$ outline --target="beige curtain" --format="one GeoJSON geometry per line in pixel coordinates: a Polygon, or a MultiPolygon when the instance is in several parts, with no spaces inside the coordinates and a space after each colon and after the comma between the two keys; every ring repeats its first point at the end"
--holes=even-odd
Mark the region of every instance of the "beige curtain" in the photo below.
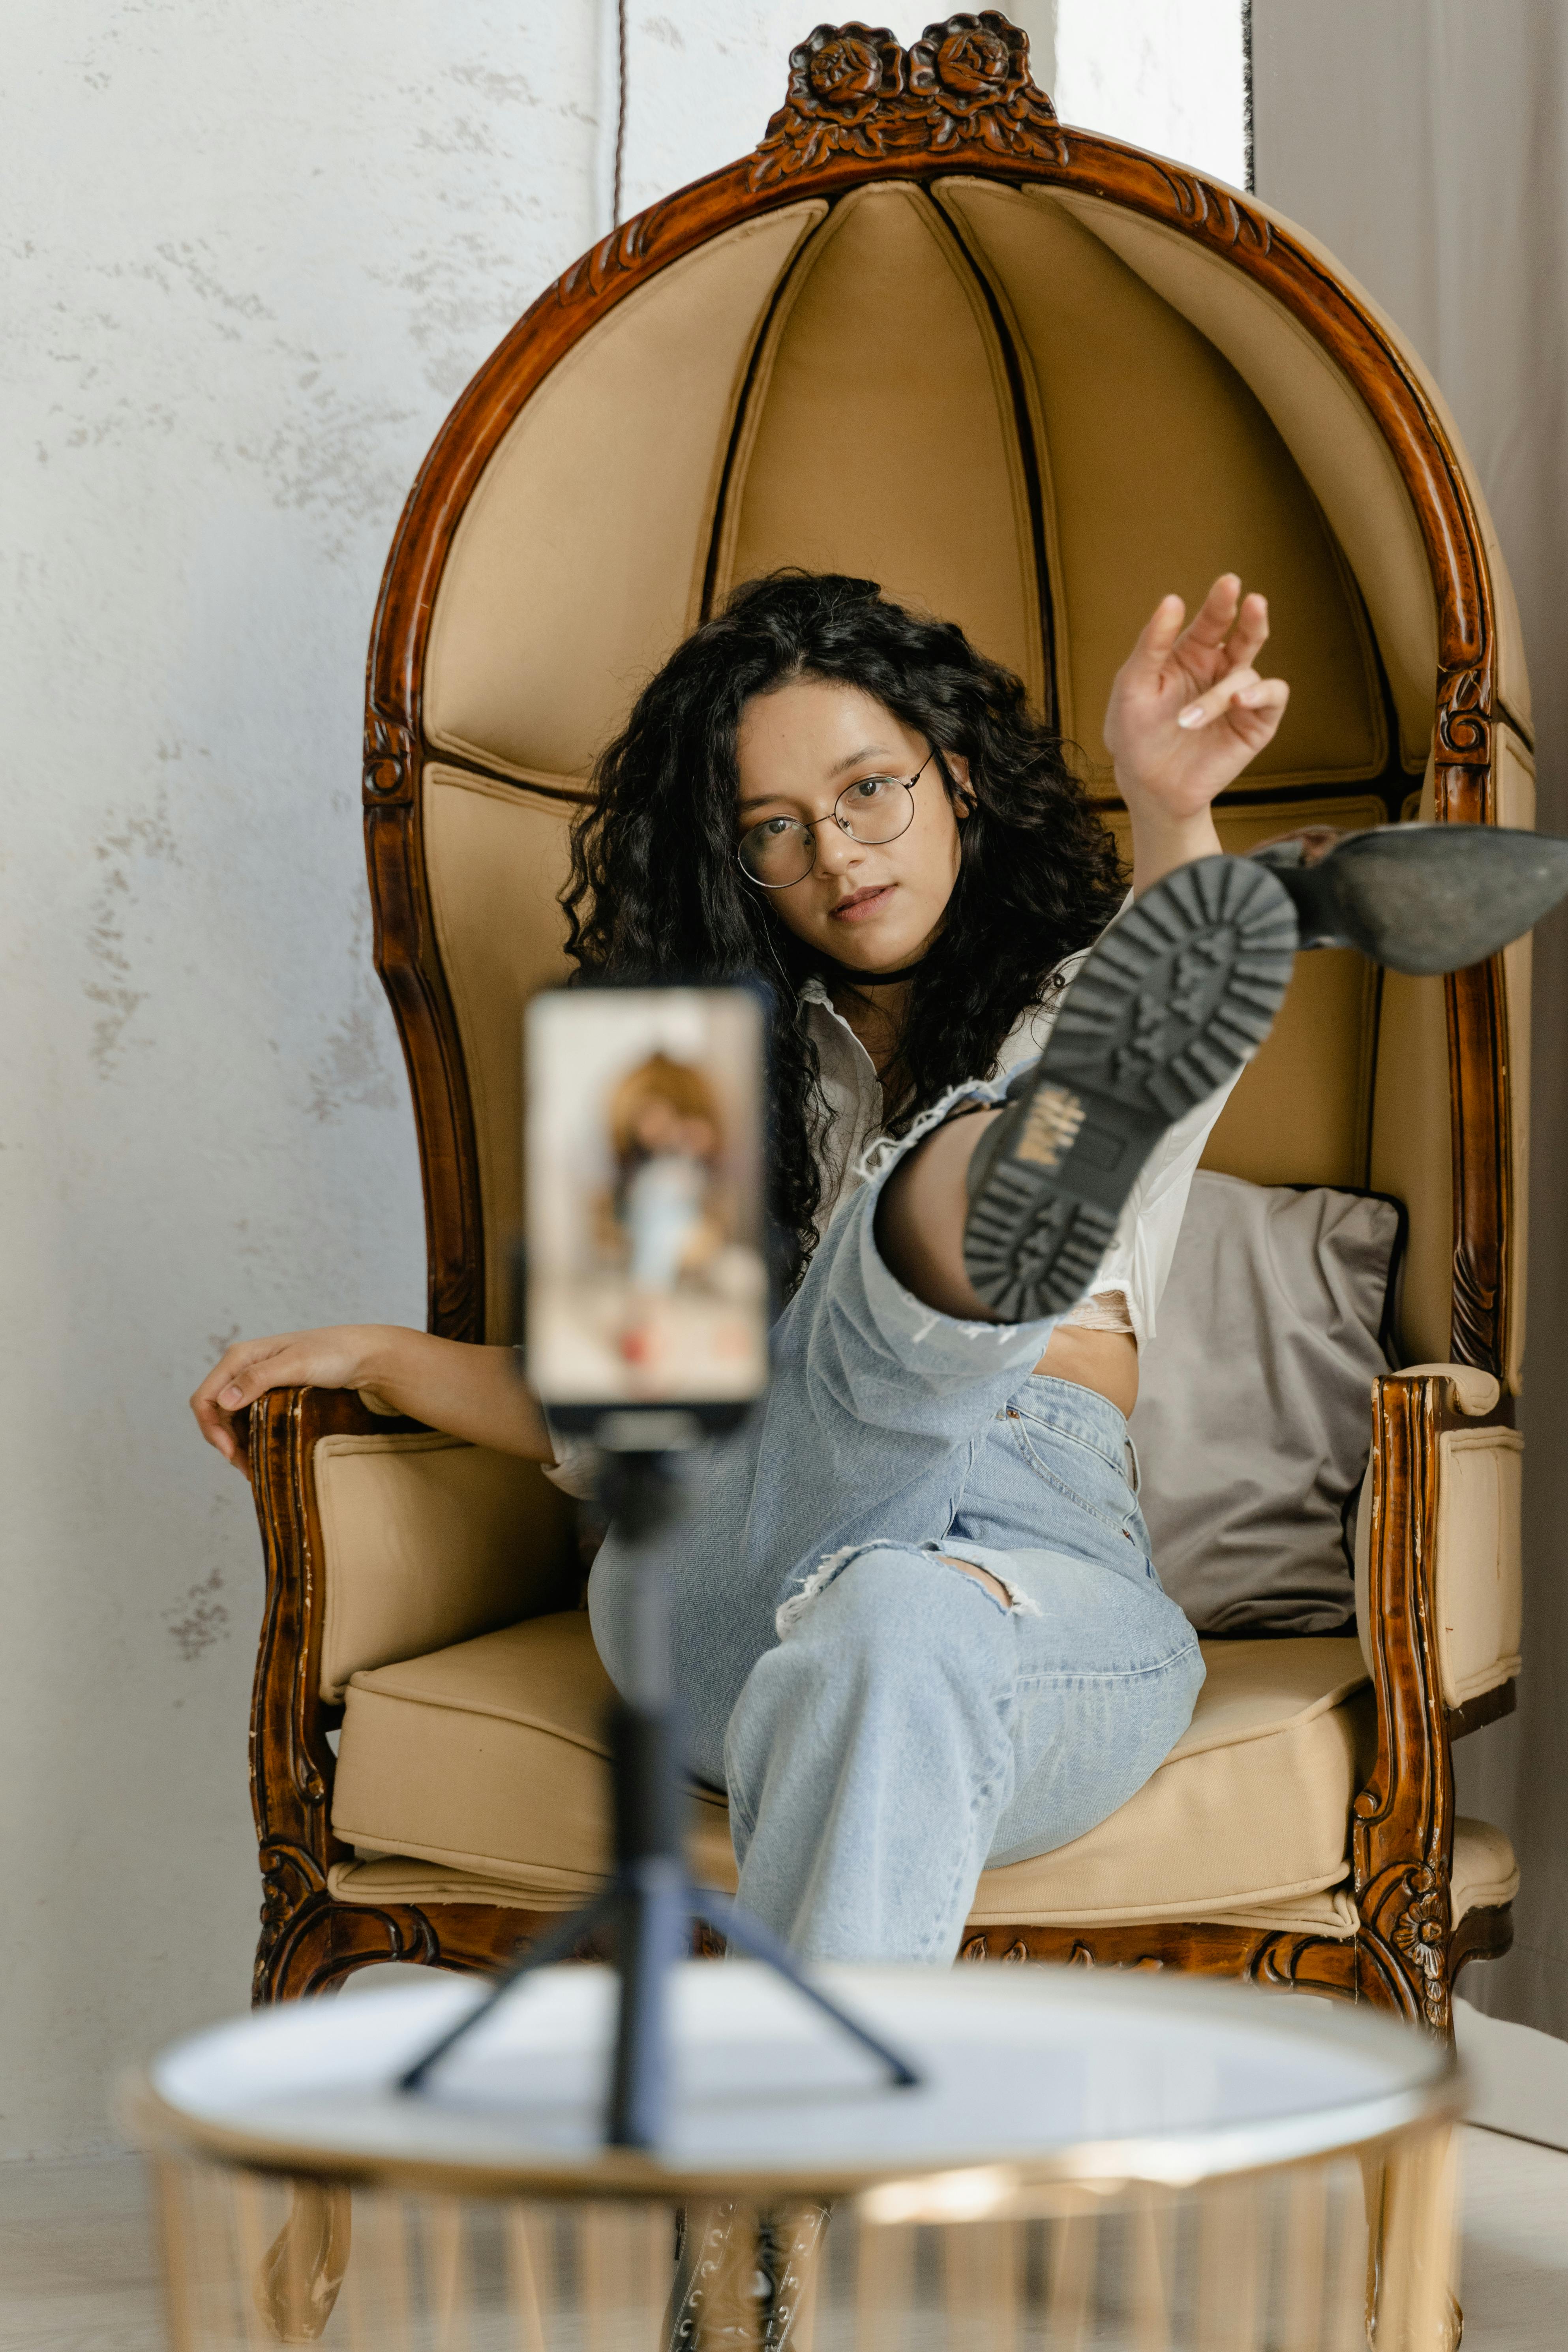
{"type": "MultiPolygon", "coordinates": [[[[1256,171],[1258,194],[1318,235],[1410,335],[1444,389],[1485,485],[1521,606],[1534,691],[1542,828],[1568,835],[1568,10],[1561,0],[1253,0],[1256,171]]],[[[1513,1951],[1501,1962],[1470,1969],[1460,1990],[1478,2007],[1568,2038],[1568,1231],[1563,1172],[1568,1162],[1568,916],[1560,910],[1537,934],[1531,1259],[1525,1402],[1525,1661],[1518,1716],[1475,1735],[1457,1751],[1460,1810],[1496,1821],[1512,1835],[1522,1870],[1513,1951]]]]}

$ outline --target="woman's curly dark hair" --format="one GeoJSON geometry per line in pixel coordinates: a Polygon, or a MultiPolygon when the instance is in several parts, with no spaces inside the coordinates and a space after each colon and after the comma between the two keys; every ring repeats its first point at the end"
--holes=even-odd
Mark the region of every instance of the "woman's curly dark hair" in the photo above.
{"type": "Polygon", "coordinates": [[[682,643],[639,695],[625,729],[595,763],[595,797],[573,825],[571,878],[561,897],[568,916],[568,950],[583,973],[655,982],[784,975],[789,988],[774,995],[771,1025],[771,1208],[784,1244],[786,1289],[797,1283],[813,1249],[821,1184],[812,1145],[825,1114],[816,1055],[795,993],[815,961],[735,861],[738,722],[748,700],[804,675],[862,688],[934,747],[966,759],[974,806],[963,829],[960,867],[942,934],[917,971],[899,1061],[906,1085],[889,1122],[898,1132],[956,1082],[990,1073],[1017,1017],[1040,998],[1054,965],[1097,937],[1116,909],[1125,883],[1113,838],[1065,761],[1059,738],[1030,710],[1021,680],[975,650],[957,625],[923,618],[884,597],[873,581],[784,571],[738,587],[723,610],[682,643]]]}

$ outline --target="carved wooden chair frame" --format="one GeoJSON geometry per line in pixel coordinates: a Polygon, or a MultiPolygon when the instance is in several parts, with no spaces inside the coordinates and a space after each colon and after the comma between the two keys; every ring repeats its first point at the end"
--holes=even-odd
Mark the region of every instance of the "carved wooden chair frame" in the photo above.
{"type": "MultiPolygon", "coordinates": [[[[952,17],[909,50],[866,26],[821,27],[793,57],[789,96],[757,150],[616,229],[534,303],[469,384],[437,437],[408,499],[385,570],[368,660],[363,805],[377,959],[407,1055],[421,1155],[428,1240],[430,1329],[461,1340],[483,1337],[484,1246],[473,1114],[456,1020],[434,933],[422,836],[423,676],[430,616],[456,526],[483,468],[526,398],[587,330],[662,268],[718,234],[808,194],[831,204],[870,180],[924,181],[952,171],[1107,197],[1173,229],[1258,282],[1331,353],[1377,421],[1418,514],[1437,591],[1439,668],[1436,740],[1436,818],[1495,823],[1495,602],[1478,517],[1443,423],[1377,320],[1308,248],[1233,191],[1105,137],[1064,128],[1028,77],[1025,37],[995,18],[952,17]]],[[[1462,1709],[1445,1706],[1436,1663],[1432,1574],[1439,1437],[1512,1420],[1506,1382],[1513,1218],[1501,959],[1446,982],[1453,1127],[1453,1362],[1496,1374],[1501,1392],[1489,1413],[1465,1414],[1449,1379],[1390,1375],[1374,1393],[1369,1624],[1377,1724],[1376,1760],[1352,1810],[1351,1881],[1361,1926],[1352,1937],[1184,1923],[1088,1928],[992,1927],[967,1947],[969,1956],[1169,1966],[1369,2000],[1446,2033],[1454,1976],[1468,1958],[1506,1950],[1512,1932],[1507,1906],[1471,1911],[1455,1933],[1448,1901],[1454,1829],[1453,1738],[1512,1708],[1511,1682],[1462,1709]]],[[[374,1908],[333,1900],[326,1872],[349,1855],[330,1827],[335,1710],[319,1697],[323,1547],[311,1465],[319,1438],[414,1427],[370,1415],[352,1393],[295,1390],[268,1396],[254,1414],[255,1494],[266,1552],[267,1600],[255,1688],[251,1774],[265,1894],[255,1997],[267,2001],[325,1989],[364,1964],[396,1959],[488,1970],[547,1924],[547,1915],[468,1903],[374,1908]]]]}

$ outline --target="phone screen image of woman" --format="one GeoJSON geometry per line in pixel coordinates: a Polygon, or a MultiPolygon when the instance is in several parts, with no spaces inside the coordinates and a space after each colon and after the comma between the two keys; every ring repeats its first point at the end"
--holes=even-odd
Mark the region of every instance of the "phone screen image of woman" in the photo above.
{"type": "Polygon", "coordinates": [[[745,989],[602,989],[549,992],[530,1003],[525,1035],[526,1360],[530,1382],[546,1404],[729,1404],[758,1395],[767,1381],[768,1287],[763,1229],[763,1018],[757,1000],[745,989]]]}

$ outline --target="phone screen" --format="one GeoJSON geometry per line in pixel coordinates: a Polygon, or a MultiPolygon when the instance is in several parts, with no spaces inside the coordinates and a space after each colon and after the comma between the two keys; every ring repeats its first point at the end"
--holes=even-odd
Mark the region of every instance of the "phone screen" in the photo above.
{"type": "Polygon", "coordinates": [[[761,1004],[745,988],[601,988],[542,992],[529,1003],[525,1044],[527,1237],[526,1364],[531,1385],[545,1403],[563,1406],[734,1405],[759,1395],[767,1381],[769,1306],[763,1204],[763,1028],[761,1004]]]}

